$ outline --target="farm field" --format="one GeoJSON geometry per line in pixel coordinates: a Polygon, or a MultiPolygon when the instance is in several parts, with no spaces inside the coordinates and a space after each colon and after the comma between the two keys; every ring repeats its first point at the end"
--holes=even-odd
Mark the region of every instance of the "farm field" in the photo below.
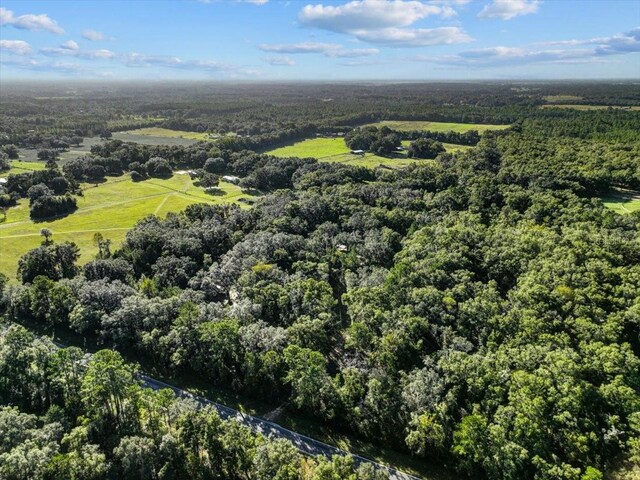
{"type": "MultiPolygon", "coordinates": [[[[363,166],[369,168],[375,168],[382,165],[393,168],[407,166],[409,164],[425,160],[412,159],[406,158],[406,152],[399,153],[396,157],[391,158],[379,156],[368,152],[364,155],[354,155],[350,153],[350,149],[346,145],[343,138],[313,138],[294,143],[294,144],[282,147],[265,152],[278,157],[310,157],[315,158],[322,162],[335,163],[346,163],[352,165],[363,166]]],[[[450,144],[443,144],[448,152],[452,152],[464,150],[472,147],[467,146],[450,144]]],[[[402,141],[403,146],[408,147],[411,141],[402,141]]]]}
{"type": "Polygon", "coordinates": [[[636,192],[628,190],[620,190],[608,196],[601,198],[605,206],[621,214],[628,214],[636,211],[640,211],[640,192],[636,192]]]}
{"type": "MultiPolygon", "coordinates": [[[[59,163],[63,165],[67,161],[75,159],[75,158],[89,154],[90,150],[92,146],[101,142],[100,137],[88,137],[84,139],[82,144],[78,146],[72,146],[67,152],[61,152],[59,163]]],[[[44,168],[44,162],[41,162],[37,157],[38,149],[19,149],[19,159],[24,162],[39,162],[43,165],[42,168],[44,168]]]]}
{"type": "Polygon", "coordinates": [[[482,124],[453,123],[445,122],[413,121],[405,121],[387,120],[369,125],[380,127],[386,126],[393,129],[403,131],[418,130],[441,131],[445,132],[452,131],[462,133],[476,129],[479,133],[489,130],[502,130],[510,127],[510,125],[482,124]]]}
{"type": "Polygon", "coordinates": [[[215,140],[220,135],[197,132],[191,132],[175,130],[157,127],[144,128],[113,133],[113,138],[142,144],[153,145],[165,144],[168,145],[190,145],[199,141],[215,140]]]}
{"type": "Polygon", "coordinates": [[[561,103],[573,101],[578,101],[583,99],[583,96],[569,95],[548,95],[541,98],[550,103],[561,103]]]}
{"type": "Polygon", "coordinates": [[[165,216],[169,212],[181,211],[190,204],[203,202],[212,203],[235,202],[242,198],[249,198],[238,186],[224,182],[220,184],[221,195],[217,196],[206,194],[202,188],[195,186],[188,175],[176,174],[168,179],[151,179],[141,182],[133,182],[129,177],[111,177],[104,183],[96,185],[83,184],[83,196],[78,198],[78,210],[68,216],[48,221],[33,222],[29,217],[28,200],[22,199],[18,206],[7,209],[7,219],[0,225],[0,271],[11,278],[15,278],[18,259],[30,249],[37,247],[41,243],[40,232],[42,228],[51,229],[55,242],[74,241],[81,249],[80,263],[83,264],[91,260],[97,252],[97,248],[93,243],[93,236],[100,231],[105,238],[111,239],[113,248],[117,247],[124,238],[127,231],[139,220],[150,214],[165,216]]]}
{"type": "Polygon", "coordinates": [[[547,104],[545,105],[540,105],[540,108],[547,109],[551,108],[568,109],[572,109],[584,111],[591,110],[606,110],[610,108],[615,109],[620,109],[634,111],[640,111],[640,106],[625,106],[593,105],[571,104],[547,104]]]}
{"type": "Polygon", "coordinates": [[[0,177],[5,177],[9,175],[14,174],[26,173],[30,171],[38,170],[42,170],[46,167],[44,162],[36,162],[16,160],[12,160],[10,163],[11,167],[10,169],[6,171],[0,172],[0,177]]]}
{"type": "Polygon", "coordinates": [[[312,138],[293,143],[293,144],[265,152],[278,157],[298,157],[302,158],[311,157],[319,159],[344,154],[348,154],[350,150],[345,143],[344,138],[312,138]]]}

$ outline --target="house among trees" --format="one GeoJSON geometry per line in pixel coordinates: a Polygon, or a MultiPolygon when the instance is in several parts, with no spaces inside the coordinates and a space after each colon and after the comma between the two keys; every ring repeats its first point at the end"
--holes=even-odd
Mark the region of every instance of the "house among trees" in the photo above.
{"type": "Polygon", "coordinates": [[[222,177],[222,180],[226,182],[236,184],[236,185],[240,182],[240,178],[236,176],[228,175],[226,175],[222,177]]]}
{"type": "Polygon", "coordinates": [[[350,154],[360,155],[364,155],[366,151],[359,149],[355,150],[351,150],[350,154]]]}

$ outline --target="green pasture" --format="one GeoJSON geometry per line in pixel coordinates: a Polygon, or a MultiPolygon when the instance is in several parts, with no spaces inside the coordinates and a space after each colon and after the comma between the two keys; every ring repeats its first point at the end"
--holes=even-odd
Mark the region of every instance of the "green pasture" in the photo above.
{"type": "Polygon", "coordinates": [[[109,178],[106,182],[99,184],[82,184],[83,196],[78,197],[78,210],[66,217],[37,222],[33,222],[29,217],[28,200],[22,199],[18,205],[7,210],[6,218],[0,224],[0,271],[11,278],[15,278],[18,259],[30,249],[37,247],[41,243],[40,230],[44,228],[51,229],[55,242],[74,241],[81,249],[80,263],[85,263],[91,260],[97,251],[93,241],[94,234],[99,232],[106,238],[111,239],[113,248],[117,248],[124,238],[127,231],[139,220],[150,214],[164,216],[169,212],[182,210],[187,206],[194,203],[212,203],[237,202],[242,198],[249,198],[238,186],[221,181],[218,195],[210,195],[195,185],[188,175],[176,174],[168,179],[151,179],[141,182],[134,182],[127,176],[109,178]]]}
{"type": "MultiPolygon", "coordinates": [[[[403,167],[413,163],[426,161],[424,160],[406,158],[406,151],[397,153],[390,157],[384,157],[370,153],[362,155],[354,155],[346,145],[343,138],[314,138],[297,142],[293,144],[265,152],[278,157],[286,157],[315,158],[322,162],[333,163],[343,163],[370,168],[382,166],[393,168],[403,167]]],[[[448,152],[461,151],[472,147],[467,146],[450,144],[443,144],[448,152]]],[[[403,141],[402,145],[406,148],[410,145],[411,141],[403,141]]]]}
{"type": "Polygon", "coordinates": [[[113,133],[113,138],[149,145],[190,145],[199,141],[214,140],[218,135],[206,133],[181,131],[157,127],[143,128],[113,133]]]}
{"type": "MultiPolygon", "coordinates": [[[[71,146],[69,150],[64,152],[61,152],[59,156],[59,164],[63,165],[66,162],[89,154],[92,146],[97,144],[103,141],[98,137],[88,137],[84,139],[82,144],[78,146],[71,146]]],[[[19,159],[23,162],[39,162],[43,166],[40,168],[44,168],[44,163],[37,158],[38,149],[19,149],[19,159]]],[[[33,169],[38,169],[35,165],[33,169]]]]}
{"type": "Polygon", "coordinates": [[[315,138],[303,140],[292,144],[271,150],[265,153],[279,157],[295,157],[306,158],[310,157],[320,159],[337,155],[348,154],[350,150],[345,143],[344,138],[339,137],[337,138],[315,138]]]}
{"type": "Polygon", "coordinates": [[[31,171],[42,170],[46,167],[44,162],[36,162],[16,160],[12,160],[10,163],[11,168],[8,170],[0,172],[0,177],[6,177],[9,175],[14,174],[27,173],[31,171]]]}
{"type": "Polygon", "coordinates": [[[412,121],[403,121],[389,120],[371,124],[378,127],[386,126],[395,130],[405,131],[422,130],[446,132],[452,131],[462,133],[473,130],[475,130],[481,133],[487,130],[502,130],[510,127],[510,125],[484,124],[453,123],[447,122],[412,121]]]}
{"type": "Polygon", "coordinates": [[[579,96],[571,95],[548,95],[543,97],[543,98],[546,102],[553,103],[561,103],[573,101],[582,100],[583,97],[579,96]]]}
{"type": "Polygon", "coordinates": [[[586,111],[589,110],[606,110],[611,108],[614,109],[619,109],[633,111],[640,111],[640,106],[626,106],[592,105],[570,104],[545,104],[540,106],[540,108],[548,109],[552,108],[565,109],[570,109],[586,111]]]}

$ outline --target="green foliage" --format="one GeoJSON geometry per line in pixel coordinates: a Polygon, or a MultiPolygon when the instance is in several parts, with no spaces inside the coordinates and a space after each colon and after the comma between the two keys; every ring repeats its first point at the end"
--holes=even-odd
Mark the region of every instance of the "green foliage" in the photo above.
{"type": "Polygon", "coordinates": [[[135,377],[136,369],[125,363],[119,354],[111,350],[102,350],[93,355],[87,365],[80,349],[56,349],[45,339],[37,339],[21,327],[11,326],[0,333],[0,379],[0,402],[9,403],[15,393],[41,391],[48,403],[23,403],[23,408],[35,412],[30,414],[16,407],[0,406],[0,477],[9,480],[44,480],[55,478],[86,480],[101,480],[114,478],[177,479],[265,479],[298,480],[302,478],[319,479],[383,480],[389,477],[384,472],[369,468],[356,468],[353,457],[334,457],[329,460],[304,458],[289,441],[269,439],[233,419],[222,421],[213,407],[200,408],[191,401],[177,399],[170,389],[156,391],[141,388],[135,377]],[[9,366],[19,367],[21,360],[6,349],[11,346],[20,347],[24,357],[30,361],[29,373],[9,366]]]}

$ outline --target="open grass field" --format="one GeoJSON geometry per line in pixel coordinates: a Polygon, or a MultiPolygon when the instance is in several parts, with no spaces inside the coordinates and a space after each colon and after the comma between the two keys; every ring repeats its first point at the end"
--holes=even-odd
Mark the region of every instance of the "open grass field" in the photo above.
{"type": "Polygon", "coordinates": [[[640,211],[640,192],[620,189],[601,199],[605,206],[621,214],[628,214],[636,211],[640,211]]]}
{"type": "Polygon", "coordinates": [[[55,242],[74,241],[81,249],[80,264],[86,263],[91,260],[98,251],[93,242],[93,236],[100,231],[104,237],[110,239],[115,249],[124,238],[127,231],[139,220],[150,214],[164,216],[169,212],[182,210],[190,204],[203,202],[212,203],[235,202],[242,198],[249,198],[238,186],[224,182],[220,183],[220,195],[215,196],[205,193],[202,188],[195,186],[188,175],[176,174],[168,179],[151,179],[141,182],[134,182],[127,176],[109,178],[106,182],[98,185],[82,184],[84,196],[78,198],[78,210],[68,216],[47,221],[33,222],[29,217],[28,200],[22,199],[18,206],[8,209],[5,221],[0,224],[0,271],[11,278],[15,278],[18,259],[30,249],[37,247],[41,243],[40,232],[42,228],[51,229],[55,242]]]}
{"type": "Polygon", "coordinates": [[[572,95],[548,95],[543,97],[544,100],[549,103],[562,103],[580,100],[584,97],[572,95]]]}
{"type": "Polygon", "coordinates": [[[10,169],[6,171],[0,172],[0,177],[7,177],[8,175],[15,174],[26,173],[30,171],[41,170],[45,168],[45,162],[36,162],[16,160],[12,160],[10,163],[11,167],[10,169]]]}
{"type": "Polygon", "coordinates": [[[312,138],[301,141],[265,152],[278,157],[297,157],[304,158],[311,157],[319,159],[343,154],[347,154],[351,151],[346,145],[343,138],[312,138]]]}
{"type": "Polygon", "coordinates": [[[371,124],[378,127],[386,126],[393,129],[403,131],[422,130],[437,131],[441,131],[445,132],[452,131],[463,133],[472,130],[476,130],[481,133],[487,130],[502,130],[510,127],[510,125],[482,124],[451,123],[447,122],[412,121],[401,121],[389,120],[371,124]]]}
{"type": "Polygon", "coordinates": [[[540,108],[544,108],[547,109],[551,108],[570,109],[586,111],[589,110],[605,110],[610,108],[617,109],[627,110],[632,111],[640,111],[640,106],[619,106],[597,105],[566,104],[547,104],[545,105],[540,105],[540,108]]]}
{"type": "MultiPolygon", "coordinates": [[[[310,157],[315,158],[322,162],[335,163],[346,163],[352,165],[363,166],[369,168],[375,168],[382,165],[392,168],[402,167],[413,163],[420,162],[425,160],[410,159],[406,157],[406,152],[402,152],[391,158],[379,156],[368,152],[364,155],[354,155],[350,153],[350,149],[346,145],[343,138],[313,138],[265,152],[278,157],[298,157],[303,158],[310,157]]],[[[467,149],[472,147],[450,144],[443,144],[448,152],[453,152],[467,149]]],[[[403,146],[408,147],[411,141],[402,141],[403,146]]]]}
{"type": "MultiPolygon", "coordinates": [[[[67,151],[60,154],[60,159],[59,163],[63,165],[67,161],[89,154],[92,146],[101,142],[102,140],[98,137],[89,137],[84,139],[82,144],[78,146],[73,146],[67,151]]],[[[19,160],[26,162],[40,162],[44,167],[44,163],[37,159],[37,154],[38,150],[34,149],[19,149],[19,160]]]]}
{"type": "MultiPolygon", "coordinates": [[[[146,145],[172,145],[170,146],[179,145],[185,146],[192,145],[200,140],[183,136],[175,135],[172,136],[165,133],[170,132],[182,133],[186,135],[191,135],[187,132],[181,132],[153,127],[119,132],[113,132],[112,138],[128,142],[133,142],[146,145]]],[[[192,132],[193,135],[205,135],[196,133],[192,132]]]]}
{"type": "Polygon", "coordinates": [[[212,141],[220,137],[220,135],[208,133],[192,132],[181,131],[157,127],[150,127],[113,133],[113,138],[128,141],[149,145],[190,145],[199,141],[212,141]]]}

